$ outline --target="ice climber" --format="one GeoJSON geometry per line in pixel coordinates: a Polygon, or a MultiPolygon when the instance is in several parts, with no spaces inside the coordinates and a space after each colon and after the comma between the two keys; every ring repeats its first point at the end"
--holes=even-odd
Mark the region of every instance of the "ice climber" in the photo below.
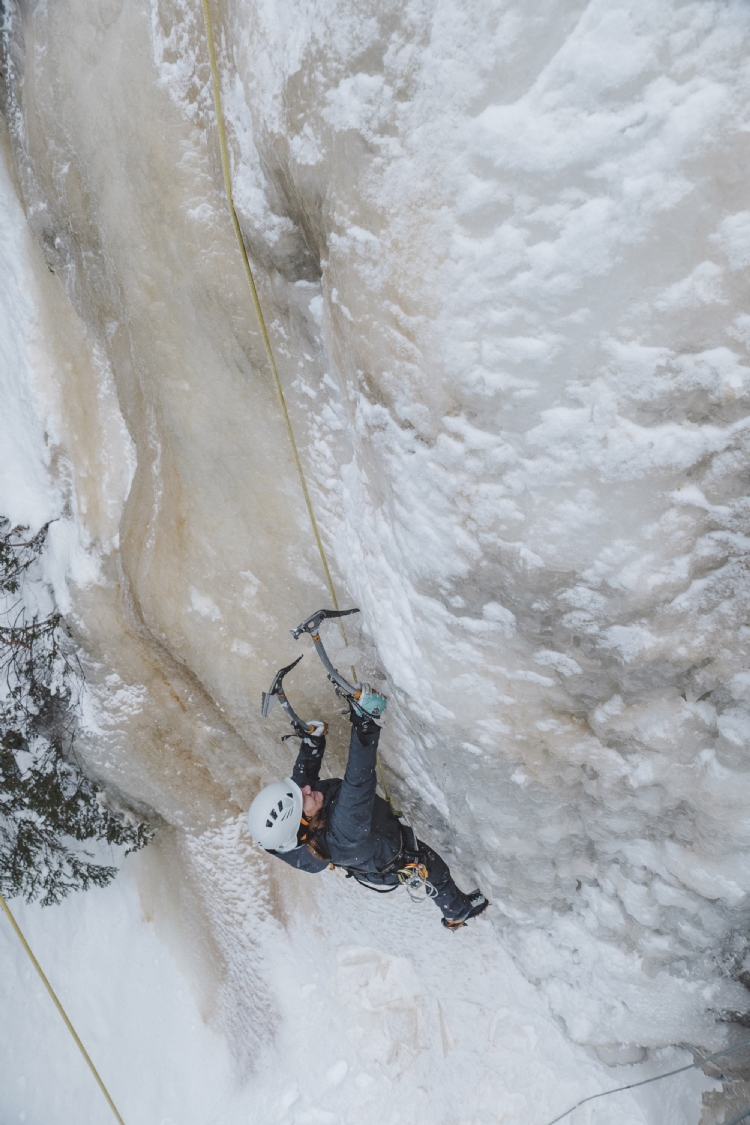
{"type": "MultiPolygon", "coordinates": [[[[399,821],[387,802],[376,794],[376,753],[381,730],[374,716],[381,716],[386,706],[386,698],[364,685],[357,698],[347,697],[352,727],[345,778],[321,780],[319,775],[326,743],[327,723],[308,723],[291,777],[267,786],[255,798],[248,813],[249,830],[258,844],[294,868],[317,874],[330,865],[346,869],[348,875],[383,894],[403,883],[418,885],[420,880],[443,914],[442,924],[455,931],[486,909],[489,903],[478,889],[465,895],[456,885],[443,858],[416,837],[412,829],[399,821]]],[[[282,702],[287,702],[279,686],[282,702]]]]}

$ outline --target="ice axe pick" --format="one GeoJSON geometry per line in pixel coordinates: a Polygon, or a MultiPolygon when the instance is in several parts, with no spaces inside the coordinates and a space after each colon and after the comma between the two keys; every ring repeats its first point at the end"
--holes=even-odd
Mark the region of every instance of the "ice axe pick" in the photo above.
{"type": "MultiPolygon", "coordinates": [[[[283,689],[283,679],[300,661],[305,654],[301,654],[295,661],[277,672],[268,691],[262,693],[262,716],[267,717],[277,699],[290,720],[295,730],[295,734],[300,735],[313,733],[314,727],[310,724],[306,723],[297,716],[290,704],[283,689]]],[[[286,735],[283,740],[295,736],[293,735],[286,735]]]]}

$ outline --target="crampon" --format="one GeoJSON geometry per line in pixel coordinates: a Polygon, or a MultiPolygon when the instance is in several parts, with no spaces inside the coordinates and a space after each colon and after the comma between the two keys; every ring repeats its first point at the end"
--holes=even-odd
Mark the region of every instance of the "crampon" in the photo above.
{"type": "Polygon", "coordinates": [[[470,900],[470,904],[462,915],[454,919],[443,918],[442,921],[443,926],[452,931],[458,930],[466,925],[468,921],[484,912],[490,904],[478,888],[467,895],[470,900]]]}

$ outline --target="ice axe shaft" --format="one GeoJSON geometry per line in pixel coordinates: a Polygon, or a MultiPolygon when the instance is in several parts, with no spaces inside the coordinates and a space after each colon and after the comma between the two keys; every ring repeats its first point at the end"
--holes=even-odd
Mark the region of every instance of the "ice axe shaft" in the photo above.
{"type": "Polygon", "coordinates": [[[274,703],[277,699],[290,720],[294,728],[301,733],[312,733],[313,727],[309,724],[304,722],[296,715],[283,690],[283,677],[288,673],[300,662],[304,654],[301,654],[293,663],[279,670],[276,674],[268,692],[262,692],[262,717],[267,717],[274,703]]]}
{"type": "Polygon", "coordinates": [[[358,694],[359,689],[347,681],[333,665],[327,654],[319,634],[319,626],[325,619],[340,618],[360,611],[356,608],[346,610],[330,610],[322,609],[311,615],[298,626],[290,631],[296,640],[304,631],[311,635],[315,648],[326,670],[329,680],[339,687],[347,695],[354,696],[358,694]]]}

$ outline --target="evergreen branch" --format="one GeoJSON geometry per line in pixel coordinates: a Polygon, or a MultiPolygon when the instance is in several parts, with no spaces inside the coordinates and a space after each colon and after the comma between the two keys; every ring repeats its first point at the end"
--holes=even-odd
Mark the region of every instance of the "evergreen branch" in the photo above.
{"type": "MultiPolygon", "coordinates": [[[[81,846],[92,839],[126,847],[126,854],[144,846],[152,836],[151,828],[141,823],[130,823],[102,804],[100,787],[83,771],[74,753],[82,674],[58,611],[44,618],[28,617],[20,599],[0,610],[0,890],[6,898],[21,894],[29,901],[40,899],[43,906],[58,902],[73,890],[106,885],[115,875],[116,867],[97,863],[81,846]]],[[[26,527],[9,528],[9,521],[0,518],[0,593],[18,595],[45,543],[48,524],[28,540],[23,538],[26,527]]]]}

